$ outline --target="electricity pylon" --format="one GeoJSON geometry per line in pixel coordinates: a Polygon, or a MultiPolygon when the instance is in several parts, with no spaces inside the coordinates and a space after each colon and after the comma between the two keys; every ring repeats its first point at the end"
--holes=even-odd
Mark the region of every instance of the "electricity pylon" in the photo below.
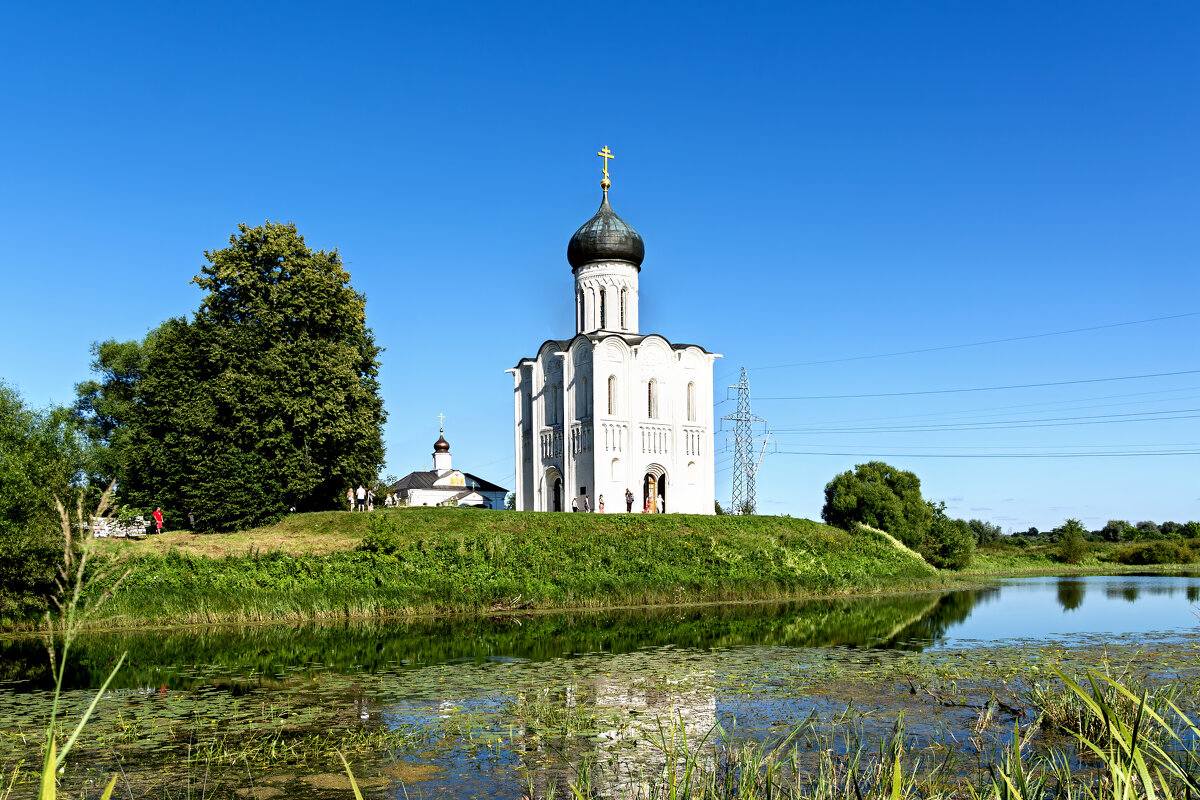
{"type": "Polygon", "coordinates": [[[755,458],[756,441],[753,434],[753,424],[766,422],[751,413],[750,396],[746,369],[742,366],[738,385],[728,387],[738,391],[737,412],[721,418],[734,422],[734,437],[726,440],[734,443],[734,460],[732,484],[732,497],[729,513],[737,515],[756,515],[756,476],[769,436],[769,430],[762,440],[762,452],[755,458]]]}

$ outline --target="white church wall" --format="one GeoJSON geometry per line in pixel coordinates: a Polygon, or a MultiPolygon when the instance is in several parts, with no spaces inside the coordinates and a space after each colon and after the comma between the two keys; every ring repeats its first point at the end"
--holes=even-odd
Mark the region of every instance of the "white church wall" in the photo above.
{"type": "Polygon", "coordinates": [[[575,270],[575,281],[577,321],[577,332],[588,333],[602,330],[635,335],[638,330],[638,269],[627,262],[614,262],[589,263],[575,270]],[[600,291],[605,289],[605,309],[602,316],[600,304],[600,291]],[[621,292],[625,292],[625,314],[621,313],[621,292]]]}
{"type": "Polygon", "coordinates": [[[628,261],[593,261],[574,266],[574,303],[577,335],[572,341],[545,341],[534,360],[522,362],[520,379],[515,379],[514,435],[517,440],[518,508],[550,511],[553,507],[552,482],[562,479],[562,508],[569,508],[571,498],[587,492],[595,504],[603,493],[607,512],[625,511],[624,495],[627,488],[636,496],[635,511],[642,510],[643,479],[650,472],[666,487],[668,511],[712,514],[713,481],[712,434],[712,355],[695,346],[677,349],[659,335],[639,337],[639,268],[628,261]]]}

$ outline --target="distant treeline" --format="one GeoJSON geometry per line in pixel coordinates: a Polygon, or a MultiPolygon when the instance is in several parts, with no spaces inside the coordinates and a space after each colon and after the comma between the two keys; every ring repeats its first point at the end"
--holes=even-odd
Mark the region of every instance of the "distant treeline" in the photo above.
{"type": "MultiPolygon", "coordinates": [[[[1200,521],[1191,521],[1184,523],[1169,521],[1158,524],[1152,521],[1142,521],[1132,524],[1125,520],[1109,520],[1104,527],[1096,530],[1083,532],[1083,538],[1088,541],[1097,542],[1141,542],[1161,540],[1174,540],[1200,538],[1200,521]]],[[[1034,526],[1025,531],[1015,531],[1010,535],[1032,541],[1043,542],[1058,541],[1060,528],[1042,532],[1034,526]]],[[[990,526],[995,528],[995,534],[991,538],[998,538],[999,526],[990,526]]]]}

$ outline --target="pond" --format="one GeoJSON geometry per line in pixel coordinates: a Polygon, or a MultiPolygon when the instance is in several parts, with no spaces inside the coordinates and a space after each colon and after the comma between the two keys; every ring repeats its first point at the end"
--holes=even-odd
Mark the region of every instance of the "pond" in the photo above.
{"type": "MultiPolygon", "coordinates": [[[[128,654],[71,758],[63,785],[77,794],[119,770],[126,797],[174,797],[202,778],[205,796],[341,797],[348,786],[335,752],[346,754],[368,795],[379,797],[454,796],[521,797],[587,779],[597,796],[619,796],[670,761],[671,742],[686,735],[694,752],[742,742],[775,743],[807,720],[803,737],[843,752],[888,737],[902,717],[907,745],[917,751],[967,753],[958,771],[980,770],[1006,743],[1050,665],[1075,673],[1093,665],[1172,684],[1190,704],[1200,671],[1195,603],[1200,599],[1200,575],[1020,578],[981,589],[872,598],[400,622],[356,621],[337,624],[95,633],[80,638],[70,658],[65,703],[77,719],[123,652],[128,654]],[[981,722],[991,697],[1012,715],[991,727],[981,722]]],[[[9,775],[19,760],[35,761],[48,703],[50,675],[44,646],[36,638],[0,641],[0,765],[9,775]]]]}

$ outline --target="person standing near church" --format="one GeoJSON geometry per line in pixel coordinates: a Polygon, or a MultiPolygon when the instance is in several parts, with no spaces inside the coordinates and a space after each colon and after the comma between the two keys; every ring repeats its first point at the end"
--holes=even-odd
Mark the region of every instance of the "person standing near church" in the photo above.
{"type": "Polygon", "coordinates": [[[625,494],[626,509],[626,513],[631,513],[634,500],[634,495],[628,487],[625,494]]]}
{"type": "Polygon", "coordinates": [[[590,495],[585,493],[584,498],[583,509],[584,513],[591,513],[592,510],[590,500],[590,495]]]}
{"type": "Polygon", "coordinates": [[[599,494],[598,501],[597,512],[603,514],[605,510],[604,496],[599,494]]]}
{"type": "Polygon", "coordinates": [[[366,488],[360,483],[355,492],[356,500],[355,511],[361,511],[365,510],[366,498],[366,488]]]}
{"type": "Polygon", "coordinates": [[[665,512],[665,499],[661,494],[657,498],[657,513],[661,514],[665,512]]]}
{"type": "Polygon", "coordinates": [[[348,502],[348,511],[354,511],[355,499],[354,491],[352,487],[347,489],[346,497],[348,502]]]}
{"type": "Polygon", "coordinates": [[[163,529],[163,515],[160,507],[157,506],[152,516],[156,525],[157,533],[161,534],[163,529]]]}
{"type": "Polygon", "coordinates": [[[571,512],[578,512],[579,510],[578,497],[573,497],[571,501],[571,512]]]}

